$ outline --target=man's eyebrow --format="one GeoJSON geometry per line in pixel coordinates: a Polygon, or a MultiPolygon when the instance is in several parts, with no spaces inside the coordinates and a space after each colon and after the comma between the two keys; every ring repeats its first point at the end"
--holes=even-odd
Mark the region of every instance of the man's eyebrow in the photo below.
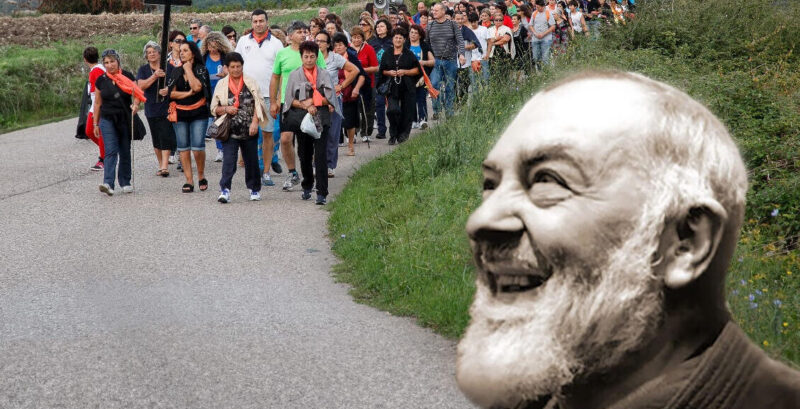
{"type": "Polygon", "coordinates": [[[579,162],[574,156],[570,154],[570,149],[562,145],[552,145],[536,149],[528,153],[523,152],[523,155],[528,157],[521,162],[521,169],[526,170],[534,167],[544,162],[557,160],[558,161],[563,161],[568,163],[577,169],[584,181],[588,180],[587,176],[584,172],[583,168],[579,162]]]}

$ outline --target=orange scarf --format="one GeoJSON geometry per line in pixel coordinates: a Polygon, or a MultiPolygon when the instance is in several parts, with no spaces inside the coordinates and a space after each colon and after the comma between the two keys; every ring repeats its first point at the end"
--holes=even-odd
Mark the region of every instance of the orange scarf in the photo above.
{"type": "Polygon", "coordinates": [[[314,106],[319,107],[323,105],[323,98],[322,94],[318,90],[316,85],[317,83],[317,77],[318,71],[316,66],[310,70],[303,67],[303,70],[306,78],[311,84],[313,91],[312,99],[314,106]]]}
{"type": "Polygon", "coordinates": [[[243,80],[243,75],[239,80],[239,84],[235,84],[232,78],[229,79],[229,88],[230,92],[234,95],[234,102],[233,106],[238,108],[240,104],[239,97],[244,85],[243,80]]]}
{"type": "Polygon", "coordinates": [[[270,33],[270,32],[268,29],[260,38],[257,36],[255,32],[253,32],[251,33],[253,37],[257,42],[259,45],[260,46],[263,41],[269,37],[270,33]]]}
{"type": "Polygon", "coordinates": [[[127,94],[132,95],[141,102],[146,102],[146,98],[142,89],[137,86],[134,82],[127,77],[122,74],[121,71],[117,71],[117,73],[113,74],[106,72],[106,74],[111,80],[115,82],[116,86],[121,90],[127,94]]]}

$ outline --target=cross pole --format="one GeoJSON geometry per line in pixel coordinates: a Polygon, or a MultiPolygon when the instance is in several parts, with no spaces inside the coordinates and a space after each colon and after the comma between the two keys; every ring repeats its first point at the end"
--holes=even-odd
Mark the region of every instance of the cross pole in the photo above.
{"type": "MultiPolygon", "coordinates": [[[[162,53],[161,51],[160,68],[166,72],[166,58],[170,51],[167,47],[168,43],[169,29],[170,25],[171,9],[171,5],[190,6],[192,2],[191,0],[145,0],[144,3],[154,5],[164,5],[164,10],[162,27],[161,46],[162,53]]],[[[159,78],[157,90],[163,88],[163,83],[165,81],[159,78]]]]}

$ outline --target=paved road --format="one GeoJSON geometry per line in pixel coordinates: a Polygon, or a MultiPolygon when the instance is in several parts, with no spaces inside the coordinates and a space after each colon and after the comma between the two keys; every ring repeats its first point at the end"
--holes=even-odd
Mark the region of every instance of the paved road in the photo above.
{"type": "MultiPolygon", "coordinates": [[[[326,235],[327,212],[312,202],[301,202],[299,192],[285,193],[276,188],[264,188],[262,202],[248,202],[242,172],[234,178],[233,203],[223,206],[216,202],[220,164],[208,161],[209,192],[188,194],[179,193],[183,180],[173,168],[170,178],[158,178],[149,138],[136,144],[136,194],[108,197],[97,192],[102,175],[87,170],[97,152],[93,143],[72,138],[75,120],[68,120],[0,136],[0,408],[471,408],[454,382],[455,344],[415,325],[411,320],[392,316],[352,301],[343,285],[334,283],[330,269],[336,262],[326,235]]],[[[334,198],[356,166],[388,150],[385,140],[367,147],[358,143],[356,158],[343,157],[330,189],[334,198]]]]}

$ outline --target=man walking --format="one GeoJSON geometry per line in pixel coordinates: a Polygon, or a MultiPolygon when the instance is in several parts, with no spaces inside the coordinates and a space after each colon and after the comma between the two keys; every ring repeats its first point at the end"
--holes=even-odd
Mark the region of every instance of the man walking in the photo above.
{"type": "MultiPolygon", "coordinates": [[[[236,52],[240,53],[244,60],[244,74],[256,80],[267,107],[271,107],[270,92],[270,83],[277,54],[283,47],[281,41],[272,35],[268,27],[268,15],[263,9],[257,9],[252,12],[251,19],[251,26],[253,30],[250,34],[240,38],[236,47],[236,52]]],[[[266,186],[275,186],[269,174],[269,166],[273,159],[273,150],[275,142],[273,138],[274,118],[269,116],[266,129],[261,129],[263,158],[264,167],[262,179],[262,184],[266,186]]],[[[278,174],[281,170],[279,164],[275,163],[272,167],[278,174]]],[[[272,104],[279,105],[276,101],[272,104]]]]}
{"type": "MultiPolygon", "coordinates": [[[[428,36],[432,50],[436,58],[435,64],[431,76],[431,80],[433,87],[443,92],[444,105],[447,116],[453,116],[453,105],[458,64],[466,64],[464,42],[461,31],[456,23],[446,18],[444,6],[440,3],[433,6],[432,10],[434,19],[428,25],[428,36]]],[[[438,114],[441,110],[441,103],[438,98],[434,100],[434,119],[438,119],[438,114]]]]}
{"type": "MultiPolygon", "coordinates": [[[[295,21],[287,28],[287,34],[290,42],[289,46],[284,48],[277,53],[272,72],[272,77],[269,87],[271,101],[276,101],[270,107],[270,114],[273,118],[277,118],[278,113],[282,112],[281,107],[285,100],[286,85],[291,72],[302,66],[302,61],[299,49],[300,45],[308,36],[308,27],[302,21],[295,21]],[[280,94],[280,104],[277,103],[280,94]]],[[[281,132],[280,139],[281,149],[289,172],[283,185],[283,190],[290,191],[296,185],[300,183],[300,178],[296,170],[293,144],[294,132],[281,132]]],[[[319,68],[327,68],[324,59],[320,52],[317,62],[319,68]]]]}
{"type": "Polygon", "coordinates": [[[536,9],[532,16],[530,26],[532,29],[532,38],[531,45],[534,65],[539,69],[549,62],[550,50],[553,40],[553,33],[555,29],[555,23],[554,16],[545,7],[545,0],[536,0],[536,9]]]}

